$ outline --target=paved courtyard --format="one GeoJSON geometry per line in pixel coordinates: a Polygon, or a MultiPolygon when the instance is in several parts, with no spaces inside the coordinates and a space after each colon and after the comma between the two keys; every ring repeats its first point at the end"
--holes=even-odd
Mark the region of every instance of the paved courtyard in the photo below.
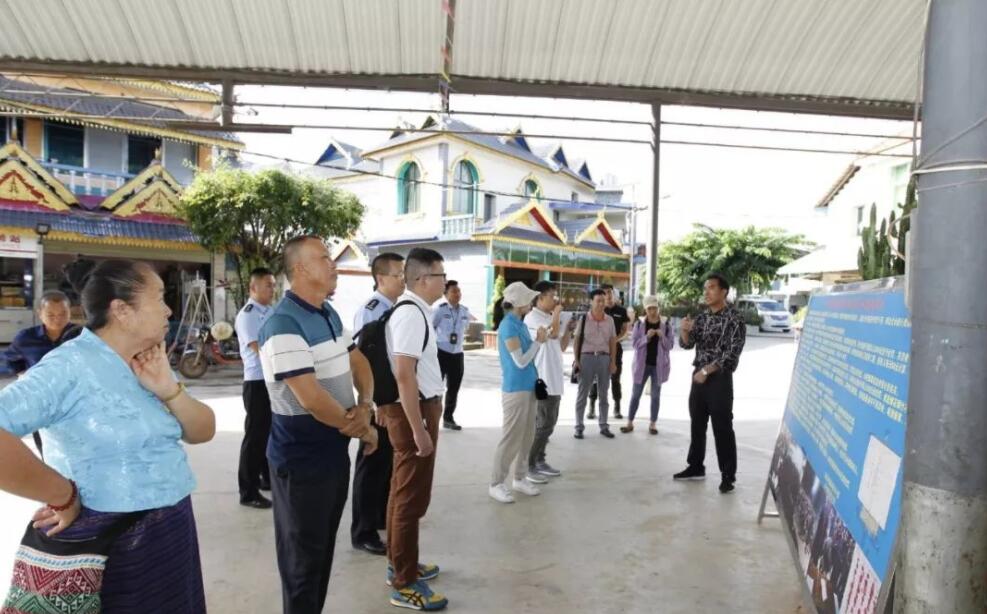
{"type": "MultiPolygon", "coordinates": [[[[711,433],[706,465],[711,476],[706,482],[674,483],[670,475],[683,468],[688,442],[687,401],[691,352],[673,351],[672,379],[663,389],[658,436],[648,436],[646,401],[635,432],[606,441],[590,427],[583,442],[572,438],[574,387],[567,385],[560,424],[549,446],[549,460],[565,474],[543,488],[543,495],[505,506],[488,499],[486,488],[500,429],[499,366],[495,353],[469,352],[457,418],[465,430],[440,433],[433,503],[422,527],[422,557],[443,567],[443,573],[433,586],[451,599],[450,611],[473,613],[704,613],[801,613],[799,587],[779,525],[770,519],[758,527],[755,518],[790,378],[796,348],[790,338],[750,338],[735,379],[735,412],[740,460],[737,492],[720,496],[711,433]]],[[[209,610],[215,613],[279,613],[280,597],[270,512],[245,509],[237,505],[236,470],[243,414],[235,371],[213,372],[191,390],[217,410],[218,432],[214,442],[188,450],[199,485],[194,497],[209,610]]],[[[384,560],[350,549],[348,508],[340,531],[326,612],[371,613],[392,612],[384,579],[384,560]]],[[[34,504],[0,493],[0,591],[5,592],[12,556],[34,504]]],[[[625,410],[630,394],[630,380],[625,376],[625,410]]]]}

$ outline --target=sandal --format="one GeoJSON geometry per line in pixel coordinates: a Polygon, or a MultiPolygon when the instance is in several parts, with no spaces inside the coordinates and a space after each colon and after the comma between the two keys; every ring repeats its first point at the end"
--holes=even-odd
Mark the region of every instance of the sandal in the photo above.
{"type": "Polygon", "coordinates": [[[631,424],[624,426],[620,427],[620,432],[624,433],[628,433],[633,432],[634,428],[632,424],[631,424]]]}
{"type": "Polygon", "coordinates": [[[649,427],[649,434],[653,435],[657,435],[658,431],[655,425],[653,424],[652,423],[649,427]]]}

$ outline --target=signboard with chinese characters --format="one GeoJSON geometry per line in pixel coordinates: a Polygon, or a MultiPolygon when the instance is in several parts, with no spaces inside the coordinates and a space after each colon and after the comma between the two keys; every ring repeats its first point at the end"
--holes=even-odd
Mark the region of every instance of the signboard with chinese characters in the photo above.
{"type": "Polygon", "coordinates": [[[37,249],[38,243],[36,234],[30,231],[22,232],[11,232],[0,229],[0,257],[11,258],[34,259],[37,257],[37,249]]]}
{"type": "Polygon", "coordinates": [[[879,611],[887,594],[899,528],[910,353],[910,321],[902,287],[817,293],[810,299],[785,412],[770,471],[769,483],[807,592],[818,612],[870,614],[879,611]]]}

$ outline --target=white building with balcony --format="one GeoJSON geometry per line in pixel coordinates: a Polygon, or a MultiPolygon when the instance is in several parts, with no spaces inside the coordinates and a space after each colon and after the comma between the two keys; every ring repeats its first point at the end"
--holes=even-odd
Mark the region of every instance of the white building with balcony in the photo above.
{"type": "Polygon", "coordinates": [[[465,304],[481,318],[493,301],[495,278],[502,276],[505,282],[551,280],[558,283],[570,308],[582,305],[590,288],[607,282],[625,292],[629,281],[629,258],[626,229],[631,206],[617,202],[596,203],[596,186],[586,161],[569,159],[562,145],[533,146],[518,127],[509,138],[477,133],[481,130],[449,117],[430,117],[422,126],[397,129],[386,142],[364,151],[333,140],[320,158],[315,173],[332,178],[342,188],[355,193],[368,209],[359,234],[351,244],[341,245],[336,254],[343,273],[335,300],[344,317],[350,316],[362,298],[370,293],[372,281],[366,274],[369,259],[386,250],[405,254],[414,246],[426,246],[443,253],[449,278],[459,281],[465,304]]]}

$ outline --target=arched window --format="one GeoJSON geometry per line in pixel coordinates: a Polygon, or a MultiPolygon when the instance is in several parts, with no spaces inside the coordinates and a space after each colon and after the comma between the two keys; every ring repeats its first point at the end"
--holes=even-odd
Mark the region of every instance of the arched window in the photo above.
{"type": "Polygon", "coordinates": [[[524,184],[524,193],[526,198],[529,199],[533,198],[538,200],[542,199],[541,189],[538,183],[532,179],[527,179],[524,184]]]}
{"type": "Polygon", "coordinates": [[[475,167],[471,162],[463,160],[456,165],[454,181],[455,186],[452,211],[449,212],[453,215],[468,215],[477,213],[477,207],[479,176],[475,167]]]}
{"type": "Polygon", "coordinates": [[[420,171],[418,165],[413,162],[409,162],[402,166],[398,173],[398,214],[401,215],[418,212],[420,209],[420,171]]]}

